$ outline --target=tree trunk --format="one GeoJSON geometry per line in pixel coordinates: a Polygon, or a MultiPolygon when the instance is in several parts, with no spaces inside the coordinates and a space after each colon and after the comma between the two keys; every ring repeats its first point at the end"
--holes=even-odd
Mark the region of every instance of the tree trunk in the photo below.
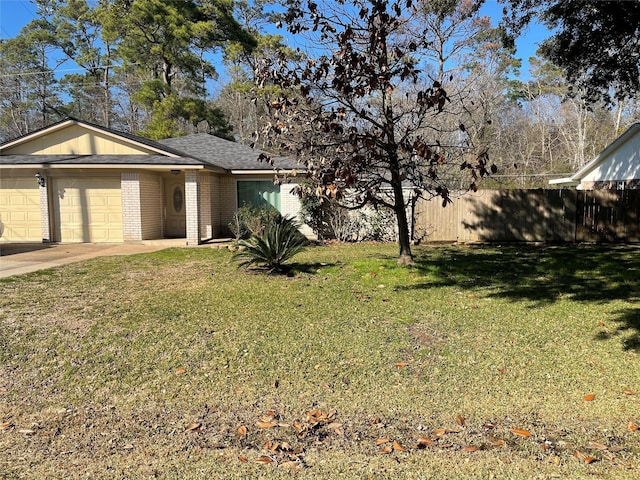
{"type": "Polygon", "coordinates": [[[399,256],[397,261],[398,265],[414,265],[413,256],[411,250],[409,226],[406,211],[402,186],[402,180],[399,169],[398,161],[396,155],[392,154],[391,165],[391,180],[394,197],[394,212],[397,220],[398,232],[399,256]]]}

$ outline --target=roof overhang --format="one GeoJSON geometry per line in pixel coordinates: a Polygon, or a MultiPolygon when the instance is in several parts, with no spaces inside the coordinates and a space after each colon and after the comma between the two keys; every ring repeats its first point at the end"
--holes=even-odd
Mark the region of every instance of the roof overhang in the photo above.
{"type": "Polygon", "coordinates": [[[580,183],[572,177],[564,177],[566,178],[553,179],[548,182],[551,185],[559,185],[576,186],[580,183]]]}

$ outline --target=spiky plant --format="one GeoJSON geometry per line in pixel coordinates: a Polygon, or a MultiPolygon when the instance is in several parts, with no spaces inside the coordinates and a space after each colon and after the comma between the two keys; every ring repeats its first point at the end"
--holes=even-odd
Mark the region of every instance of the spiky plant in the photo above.
{"type": "Polygon", "coordinates": [[[252,235],[248,240],[241,240],[237,243],[241,248],[234,256],[234,261],[238,262],[241,267],[260,266],[271,272],[282,272],[286,270],[284,263],[302,250],[307,245],[307,239],[299,230],[299,225],[294,219],[278,215],[266,225],[262,235],[252,235]]]}

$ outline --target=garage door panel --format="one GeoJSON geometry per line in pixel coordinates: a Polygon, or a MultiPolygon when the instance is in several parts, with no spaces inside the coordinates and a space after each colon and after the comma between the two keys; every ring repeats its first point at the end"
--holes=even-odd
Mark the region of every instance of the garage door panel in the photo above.
{"type": "Polygon", "coordinates": [[[120,178],[109,178],[59,179],[56,186],[57,195],[56,204],[59,221],[57,226],[59,239],[63,242],[123,242],[122,223],[122,208],[120,184],[120,178]]]}
{"type": "Polygon", "coordinates": [[[24,241],[30,242],[35,241],[42,241],[42,234],[40,204],[40,194],[38,186],[34,178],[30,177],[11,177],[0,178],[0,220],[3,224],[2,240],[15,242],[24,241]]]}

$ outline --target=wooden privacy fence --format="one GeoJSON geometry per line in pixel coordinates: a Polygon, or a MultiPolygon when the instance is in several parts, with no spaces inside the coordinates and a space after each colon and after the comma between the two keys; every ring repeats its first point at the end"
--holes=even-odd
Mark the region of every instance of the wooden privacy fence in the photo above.
{"type": "Polygon", "coordinates": [[[474,242],[640,242],[640,190],[627,190],[623,191],[607,190],[580,191],[572,190],[540,190],[488,190],[465,194],[454,199],[454,203],[443,208],[440,201],[419,200],[415,205],[414,214],[413,236],[415,241],[474,242]]]}

